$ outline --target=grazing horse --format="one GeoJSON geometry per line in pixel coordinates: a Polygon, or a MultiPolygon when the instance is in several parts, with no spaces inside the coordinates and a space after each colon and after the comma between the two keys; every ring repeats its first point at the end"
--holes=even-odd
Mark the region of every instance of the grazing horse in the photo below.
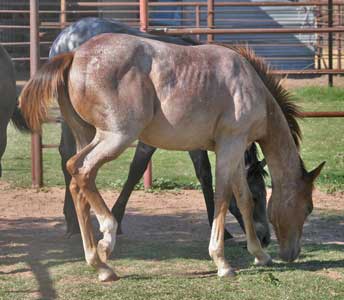
{"type": "Polygon", "coordinates": [[[2,173],[1,159],[4,153],[6,147],[7,141],[7,126],[10,120],[11,119],[16,128],[22,131],[28,130],[17,105],[16,90],[16,85],[15,74],[11,59],[6,50],[0,44],[0,178],[2,173]]]}
{"type": "MultiPolygon", "coordinates": [[[[194,40],[168,36],[155,36],[130,27],[122,23],[112,20],[90,17],[80,20],[65,28],[53,42],[49,55],[49,59],[61,53],[72,51],[91,38],[102,33],[124,33],[181,45],[195,45],[194,40]]],[[[253,195],[254,203],[253,216],[258,237],[264,247],[270,243],[270,232],[266,212],[266,192],[264,180],[265,172],[257,157],[257,152],[255,144],[245,153],[245,162],[249,186],[253,195]]],[[[135,186],[139,181],[143,174],[156,148],[139,142],[137,146],[133,160],[130,167],[127,181],[126,181],[118,199],[112,209],[112,213],[118,222],[118,232],[120,233],[121,223],[129,197],[135,186]]],[[[67,124],[63,121],[61,126],[62,130],[61,139],[59,149],[66,186],[64,206],[64,213],[66,218],[67,228],[67,237],[80,231],[73,202],[69,189],[71,177],[66,168],[66,163],[76,152],[75,140],[67,124]]],[[[210,226],[213,222],[214,210],[214,194],[212,184],[212,177],[209,159],[206,151],[202,150],[189,151],[190,157],[193,163],[197,177],[200,182],[205,200],[208,216],[210,226]]],[[[240,211],[237,206],[234,196],[229,206],[229,210],[236,218],[243,230],[245,230],[240,211]]],[[[225,231],[225,239],[232,237],[229,232],[225,231]]]]}
{"type": "Polygon", "coordinates": [[[307,172],[299,154],[300,130],[297,121],[299,111],[279,82],[271,75],[262,60],[245,48],[231,49],[222,45],[207,45],[186,47],[123,34],[102,34],[91,39],[76,50],[57,56],[44,65],[27,84],[21,94],[20,107],[31,130],[39,131],[41,124],[46,118],[48,104],[57,98],[64,119],[71,129],[76,140],[77,152],[67,163],[67,168],[72,177],[70,187],[80,226],[86,261],[97,270],[99,281],[110,281],[118,278],[106,262],[115,245],[117,223],[96,187],[95,181],[98,170],[103,164],[116,158],[137,139],[149,145],[163,149],[188,151],[198,149],[214,151],[216,155],[215,211],[209,246],[209,253],[218,268],[218,276],[232,276],[236,273],[224,257],[224,225],[230,197],[234,194],[244,221],[248,250],[255,258],[255,264],[265,265],[271,262],[271,258],[263,249],[254,229],[252,196],[247,183],[244,158],[245,149],[256,140],[261,147],[272,177],[272,194],[268,208],[268,214],[276,233],[280,248],[280,257],[287,261],[294,261],[299,255],[303,224],[312,210],[312,198],[313,182],[320,172],[324,163],[311,172],[307,172]],[[104,237],[96,244],[90,217],[90,207],[95,213],[104,237]]]}

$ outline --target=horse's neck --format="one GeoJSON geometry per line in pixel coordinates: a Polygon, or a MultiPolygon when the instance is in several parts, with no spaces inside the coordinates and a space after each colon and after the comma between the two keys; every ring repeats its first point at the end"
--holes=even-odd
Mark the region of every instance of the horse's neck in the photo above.
{"type": "Polygon", "coordinates": [[[297,182],[302,173],[300,159],[298,151],[283,113],[274,99],[267,105],[268,109],[267,136],[262,140],[261,147],[267,162],[272,179],[274,184],[292,184],[297,182]]]}

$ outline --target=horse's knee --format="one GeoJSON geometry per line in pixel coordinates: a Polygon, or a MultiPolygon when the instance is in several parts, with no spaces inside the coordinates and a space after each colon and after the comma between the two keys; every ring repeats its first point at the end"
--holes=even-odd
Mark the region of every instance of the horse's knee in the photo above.
{"type": "Polygon", "coordinates": [[[239,197],[238,198],[236,194],[237,205],[242,215],[248,214],[252,215],[253,214],[254,204],[253,199],[250,193],[244,193],[239,195],[241,196],[239,197]]]}
{"type": "Polygon", "coordinates": [[[76,174],[77,172],[76,162],[75,159],[71,158],[67,161],[66,166],[66,168],[70,175],[72,176],[76,174]]]}
{"type": "Polygon", "coordinates": [[[69,187],[72,194],[77,193],[79,189],[77,183],[73,180],[72,180],[69,187]]]}

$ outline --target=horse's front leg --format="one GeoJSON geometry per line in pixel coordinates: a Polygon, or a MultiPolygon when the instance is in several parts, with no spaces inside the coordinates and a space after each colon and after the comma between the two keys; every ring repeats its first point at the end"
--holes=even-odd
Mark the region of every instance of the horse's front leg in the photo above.
{"type": "Polygon", "coordinates": [[[243,155],[245,149],[244,144],[241,140],[221,138],[220,137],[216,144],[216,182],[214,202],[215,202],[215,210],[209,246],[209,253],[218,268],[218,276],[223,277],[231,277],[235,275],[235,271],[226,260],[224,254],[224,232],[226,212],[228,211],[229,200],[232,196],[232,191],[230,181],[235,173],[238,163],[243,155]]]}
{"type": "Polygon", "coordinates": [[[118,198],[111,211],[118,223],[118,228],[117,233],[120,234],[122,233],[121,226],[121,222],[123,218],[128,200],[135,186],[139,181],[142,177],[152,156],[155,152],[156,148],[147,145],[139,141],[137,146],[133,160],[130,166],[128,177],[120,194],[118,198]]]}
{"type": "MultiPolygon", "coordinates": [[[[208,219],[210,227],[212,227],[214,216],[214,193],[212,183],[212,178],[211,167],[207,151],[199,150],[192,151],[188,151],[193,164],[197,178],[200,182],[205,202],[207,211],[208,219]]],[[[224,237],[225,240],[233,238],[233,237],[225,228],[224,237]]]]}
{"type": "Polygon", "coordinates": [[[250,190],[246,179],[244,161],[239,164],[238,170],[234,177],[231,179],[232,189],[237,201],[237,204],[240,210],[244,223],[247,241],[247,248],[250,253],[255,257],[255,265],[266,265],[272,263],[271,257],[266,253],[265,253],[257,236],[254,224],[253,216],[253,212],[254,204],[250,190]]]}
{"type": "Polygon", "coordinates": [[[65,183],[65,192],[63,212],[64,213],[67,226],[66,234],[67,238],[71,237],[74,234],[80,233],[80,230],[76,212],[75,207],[69,187],[70,188],[71,176],[67,170],[66,165],[67,161],[76,153],[76,143],[72,133],[70,129],[66,123],[62,120],[61,129],[61,136],[59,148],[59,151],[61,159],[61,167],[63,172],[65,183]]]}

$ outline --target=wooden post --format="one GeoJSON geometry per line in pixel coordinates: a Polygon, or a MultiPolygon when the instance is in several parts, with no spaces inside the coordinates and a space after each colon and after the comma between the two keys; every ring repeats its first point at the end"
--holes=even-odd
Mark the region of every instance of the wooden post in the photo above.
{"type": "Polygon", "coordinates": [[[67,0],[61,0],[60,5],[60,25],[62,30],[66,25],[67,19],[66,9],[67,5],[67,0]]]}
{"type": "MultiPolygon", "coordinates": [[[[139,1],[140,21],[140,30],[144,32],[147,32],[149,23],[148,18],[148,0],[141,0],[139,1]]],[[[144,189],[148,189],[152,187],[152,163],[150,160],[145,171],[144,176],[144,189]]]]}
{"type": "MultiPolygon", "coordinates": [[[[38,12],[39,8],[38,0],[30,0],[30,75],[31,77],[35,74],[39,67],[40,61],[39,36],[39,31],[38,26],[39,22],[38,20],[39,16],[38,12]]],[[[32,177],[32,186],[35,188],[41,187],[43,183],[42,157],[42,142],[41,135],[37,133],[33,133],[31,136],[31,145],[32,177]]]]}
{"type": "MultiPolygon", "coordinates": [[[[333,34],[334,33],[330,32],[328,34],[328,67],[330,70],[333,69],[333,34]]],[[[333,0],[328,0],[328,27],[331,28],[333,27],[333,0]]],[[[328,77],[328,85],[331,87],[333,87],[333,74],[329,74],[328,77]]]]}
{"type": "MultiPolygon", "coordinates": [[[[200,28],[200,7],[201,6],[197,5],[195,7],[195,22],[196,28],[200,28]]],[[[200,42],[200,35],[198,35],[200,34],[196,35],[198,42],[200,42]]]]}
{"type": "MultiPolygon", "coordinates": [[[[214,0],[208,0],[207,3],[207,25],[209,29],[213,29],[214,27],[214,0]]],[[[208,34],[207,36],[207,40],[208,42],[212,42],[214,39],[213,34],[208,34]]]]}
{"type": "Polygon", "coordinates": [[[147,32],[148,28],[148,0],[139,0],[139,4],[140,18],[140,30],[144,32],[147,32]]]}

